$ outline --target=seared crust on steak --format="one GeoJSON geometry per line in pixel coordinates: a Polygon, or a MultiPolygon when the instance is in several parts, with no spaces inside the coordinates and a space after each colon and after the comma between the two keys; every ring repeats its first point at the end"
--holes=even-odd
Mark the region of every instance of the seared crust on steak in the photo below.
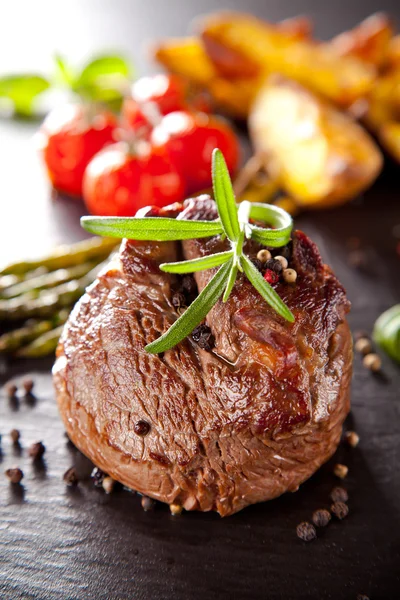
{"type": "MultiPolygon", "coordinates": [[[[342,425],[348,412],[352,357],[351,338],[345,315],[350,308],[344,290],[328,267],[323,264],[316,246],[301,232],[294,232],[292,266],[298,271],[296,285],[279,283],[274,287],[295,315],[295,324],[287,323],[269,307],[244,276],[240,276],[227,303],[218,302],[206,318],[215,338],[215,348],[211,353],[201,349],[189,338],[162,355],[148,355],[143,347],[164,332],[179,317],[170,299],[178,283],[174,275],[163,273],[158,269],[160,263],[180,259],[182,251],[186,259],[225,249],[219,237],[178,243],[123,242],[118,261],[101,274],[75,307],[66,325],[57,353],[54,378],[60,411],[69,436],[75,445],[99,467],[127,486],[163,502],[180,504],[188,510],[217,510],[223,517],[232,514],[250,504],[274,498],[286,491],[294,491],[333,454],[340,440],[342,425]],[[135,433],[134,426],[141,419],[150,423],[150,432],[144,437],[135,433]]],[[[195,218],[205,207],[204,200],[186,204],[183,218],[195,218]]],[[[203,289],[215,270],[196,273],[197,288],[203,289]]],[[[254,257],[260,246],[248,244],[247,252],[254,257]]],[[[208,215],[213,215],[212,204],[207,204],[208,215]]]]}

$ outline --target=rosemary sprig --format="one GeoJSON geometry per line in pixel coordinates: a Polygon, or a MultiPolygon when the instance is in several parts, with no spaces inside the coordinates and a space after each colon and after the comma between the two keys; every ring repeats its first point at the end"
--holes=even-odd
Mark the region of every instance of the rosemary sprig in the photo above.
{"type": "Polygon", "coordinates": [[[234,286],[238,272],[243,272],[258,292],[275,311],[288,321],[293,322],[294,316],[275,291],[264,279],[243,251],[244,239],[251,239],[271,247],[281,247],[288,243],[292,228],[292,220],[289,214],[275,206],[244,201],[237,207],[231,182],[224,158],[220,150],[215,148],[213,155],[213,166],[212,170],[214,194],[219,216],[215,221],[195,221],[164,218],[144,218],[82,217],[81,224],[86,230],[103,236],[154,241],[166,241],[194,239],[224,234],[230,242],[231,250],[195,259],[159,265],[162,271],[173,273],[190,273],[216,267],[221,267],[189,307],[161,337],[146,346],[146,350],[151,353],[159,353],[168,350],[184,339],[205,317],[221,296],[227,301],[234,286]],[[264,228],[251,224],[252,219],[265,222],[270,228],[264,228]]]}

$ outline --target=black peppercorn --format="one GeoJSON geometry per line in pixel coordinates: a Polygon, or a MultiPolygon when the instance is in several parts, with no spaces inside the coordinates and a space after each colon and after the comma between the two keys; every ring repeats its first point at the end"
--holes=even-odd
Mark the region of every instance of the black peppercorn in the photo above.
{"type": "Polygon", "coordinates": [[[14,445],[17,445],[19,442],[20,437],[20,433],[19,430],[15,429],[12,429],[10,433],[10,436],[12,441],[14,445]]]}
{"type": "Polygon", "coordinates": [[[283,267],[280,261],[272,258],[273,259],[268,260],[265,265],[267,269],[269,269],[273,271],[277,274],[281,274],[283,267]]]}
{"type": "Polygon", "coordinates": [[[134,431],[137,435],[141,436],[145,436],[149,433],[150,429],[151,428],[149,422],[142,420],[137,421],[134,426],[134,431]]]}
{"type": "Polygon", "coordinates": [[[102,487],[103,481],[104,479],[107,475],[100,469],[96,467],[95,467],[91,473],[91,477],[96,488],[97,487],[102,487]]]}
{"type": "Polygon", "coordinates": [[[181,292],[175,292],[172,297],[172,305],[177,309],[182,307],[186,305],[186,296],[181,292]]]}
{"type": "Polygon", "coordinates": [[[331,498],[333,502],[347,502],[348,500],[348,494],[347,490],[342,487],[337,487],[333,488],[330,494],[330,498],[331,498]]]}
{"type": "Polygon", "coordinates": [[[146,512],[153,509],[155,504],[155,502],[153,499],[146,496],[143,496],[141,499],[141,504],[144,511],[146,512]]]}
{"type": "Polygon", "coordinates": [[[8,398],[12,399],[15,398],[18,389],[17,386],[13,383],[9,383],[6,387],[6,391],[8,398]]]}
{"type": "Polygon", "coordinates": [[[34,381],[30,378],[26,378],[23,382],[23,387],[26,394],[30,394],[32,391],[34,387],[34,381]]]}
{"type": "Polygon", "coordinates": [[[20,483],[23,477],[23,473],[21,469],[18,467],[13,467],[15,468],[10,468],[5,471],[5,475],[7,476],[11,483],[16,484],[20,483]]]}
{"type": "Polygon", "coordinates": [[[257,258],[253,258],[252,261],[253,265],[256,267],[259,272],[262,272],[263,270],[263,265],[262,261],[257,258]]]}
{"type": "Polygon", "coordinates": [[[341,520],[348,516],[349,510],[348,505],[343,502],[335,502],[331,507],[331,511],[337,518],[341,520]]]}
{"type": "Polygon", "coordinates": [[[77,485],[77,484],[79,480],[77,475],[76,470],[74,467],[70,467],[63,475],[63,479],[66,484],[66,485],[71,487],[77,485]]]}
{"type": "Polygon", "coordinates": [[[46,448],[45,447],[41,441],[40,441],[31,445],[28,452],[29,456],[35,460],[40,460],[45,452],[46,448]]]}
{"type": "Polygon", "coordinates": [[[210,327],[204,324],[201,324],[195,328],[192,332],[192,337],[193,341],[197,343],[200,348],[208,351],[212,350],[215,344],[215,338],[211,331],[210,327]]]}
{"type": "Polygon", "coordinates": [[[317,536],[316,530],[315,528],[311,523],[307,522],[302,522],[297,526],[296,531],[298,537],[304,541],[308,542],[314,540],[317,536]]]}
{"type": "Polygon", "coordinates": [[[324,509],[319,509],[313,512],[312,519],[313,523],[318,527],[323,527],[327,526],[331,519],[331,516],[328,510],[324,509]]]}
{"type": "Polygon", "coordinates": [[[289,261],[292,255],[292,251],[291,244],[289,244],[284,247],[274,250],[274,253],[285,258],[289,261]]]}

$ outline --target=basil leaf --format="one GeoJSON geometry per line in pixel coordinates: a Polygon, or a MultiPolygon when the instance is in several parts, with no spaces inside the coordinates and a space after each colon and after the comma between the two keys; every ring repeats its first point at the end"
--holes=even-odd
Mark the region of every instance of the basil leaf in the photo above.
{"type": "Polygon", "coordinates": [[[11,75],[0,78],[0,96],[8,99],[13,105],[15,113],[24,116],[31,116],[33,112],[33,102],[37,96],[47,90],[50,86],[49,81],[43,77],[38,75],[11,75]]]}
{"type": "Polygon", "coordinates": [[[103,55],[105,56],[100,56],[91,61],[84,67],[79,76],[76,83],[79,86],[91,85],[99,81],[99,79],[108,76],[118,76],[128,78],[131,76],[132,69],[128,61],[119,55],[103,55]]]}
{"type": "Polygon", "coordinates": [[[213,152],[212,159],[212,179],[213,183],[214,197],[225,234],[233,242],[237,241],[240,231],[237,208],[233,190],[229,174],[223,154],[217,147],[213,152]]]}
{"type": "Polygon", "coordinates": [[[103,236],[132,239],[137,240],[160,241],[172,241],[210,237],[222,233],[222,227],[220,221],[196,221],[178,220],[170,218],[147,217],[143,218],[125,217],[81,217],[81,225],[86,231],[103,236]]]}
{"type": "Polygon", "coordinates": [[[375,324],[373,332],[373,339],[390,357],[400,363],[400,304],[397,304],[386,311],[378,318],[375,324]]]}
{"type": "Polygon", "coordinates": [[[132,69],[127,60],[120,56],[116,55],[99,56],[87,64],[76,79],[73,85],[74,90],[91,101],[110,102],[122,97],[128,85],[129,80],[132,75],[132,69]]]}
{"type": "Polygon", "coordinates": [[[216,303],[221,295],[225,284],[228,278],[232,262],[230,261],[221,267],[207,285],[187,309],[169,329],[169,330],[156,340],[145,347],[145,350],[150,353],[158,353],[166,351],[170,349],[180,342],[191,333],[196,326],[199,325],[211,309],[216,303]]]}
{"type": "Polygon", "coordinates": [[[56,69],[56,77],[58,81],[68,87],[73,87],[75,79],[75,75],[67,63],[61,55],[57,54],[54,56],[54,60],[56,69]]]}
{"type": "Polygon", "coordinates": [[[237,264],[232,264],[229,274],[229,275],[223,297],[223,302],[225,302],[228,300],[235,283],[237,277],[238,269],[238,268],[237,264]]]}
{"type": "Polygon", "coordinates": [[[290,322],[294,322],[294,316],[275,291],[265,280],[257,269],[249,259],[243,254],[241,261],[244,271],[249,280],[260,294],[274,310],[284,318],[290,322]]]}
{"type": "Polygon", "coordinates": [[[218,266],[226,262],[233,257],[233,251],[229,251],[225,252],[217,253],[211,255],[191,260],[182,261],[173,263],[164,263],[159,266],[160,270],[171,273],[190,273],[200,271],[218,266]]]}

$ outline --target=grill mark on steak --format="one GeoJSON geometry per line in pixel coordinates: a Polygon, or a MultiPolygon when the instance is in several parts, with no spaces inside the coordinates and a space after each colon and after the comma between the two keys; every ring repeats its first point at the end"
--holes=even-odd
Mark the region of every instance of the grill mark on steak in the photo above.
{"type": "MultiPolygon", "coordinates": [[[[178,317],[170,298],[180,282],[176,277],[159,271],[159,263],[186,258],[192,258],[227,249],[218,237],[174,243],[123,242],[119,262],[101,276],[77,305],[66,326],[57,354],[55,377],[58,401],[67,430],[73,442],[101,468],[133,489],[169,503],[178,502],[188,509],[216,510],[223,516],[236,512],[248,504],[275,497],[287,490],[293,491],[332,455],[340,438],[342,423],[349,409],[348,389],[351,372],[351,338],[344,316],[349,307],[343,289],[329,269],[324,266],[315,245],[302,233],[294,232],[293,263],[300,273],[295,287],[279,283],[274,287],[296,315],[296,324],[288,324],[267,305],[244,277],[240,276],[227,304],[218,303],[205,319],[216,340],[215,352],[204,352],[188,339],[160,357],[146,354],[144,346],[164,332],[178,317]],[[152,426],[145,439],[134,434],[133,423],[144,417],[152,426]]],[[[213,201],[209,197],[185,202],[182,214],[194,218],[211,218],[215,209],[213,201]]],[[[216,269],[195,274],[197,286],[201,291],[216,269]]],[[[256,254],[258,246],[251,243],[246,251],[256,254]]]]}

